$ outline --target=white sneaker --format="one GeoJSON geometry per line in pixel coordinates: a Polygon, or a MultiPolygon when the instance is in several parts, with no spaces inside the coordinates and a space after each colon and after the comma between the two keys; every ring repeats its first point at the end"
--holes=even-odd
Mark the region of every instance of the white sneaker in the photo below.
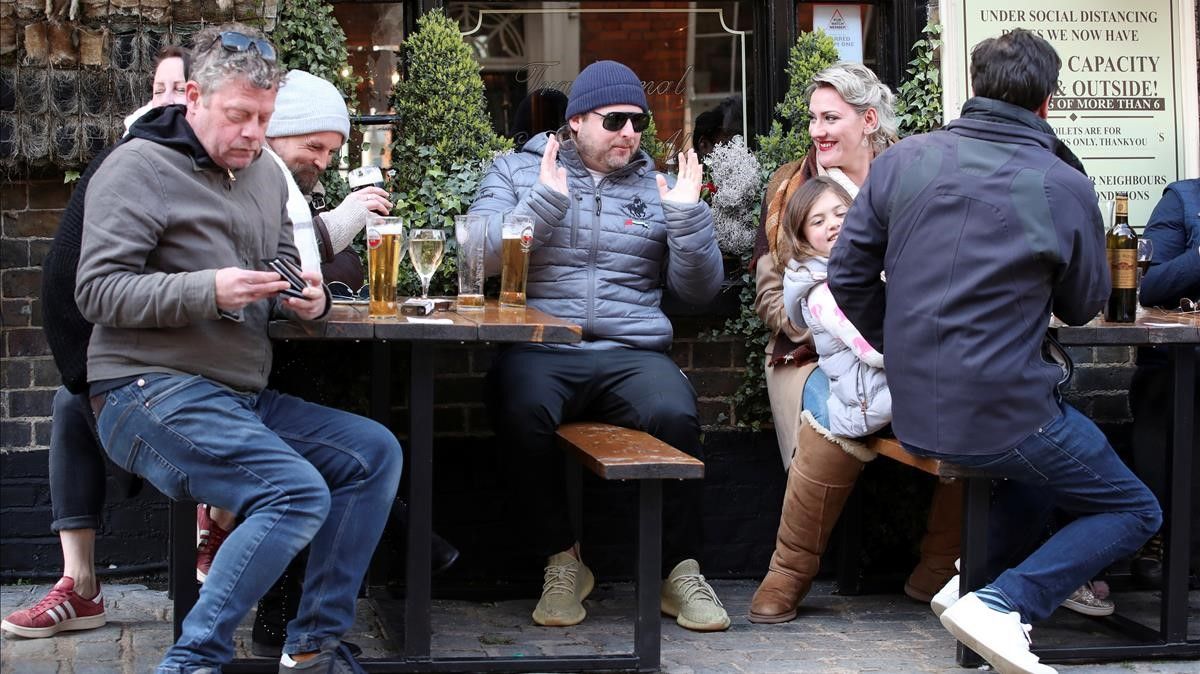
{"type": "Polygon", "coordinates": [[[938,618],[951,606],[959,599],[959,576],[955,575],[950,579],[946,585],[933,596],[930,603],[933,612],[938,618]]]}
{"type": "Polygon", "coordinates": [[[989,608],[972,591],[955,602],[940,617],[941,622],[958,640],[981,656],[1000,674],[1057,674],[1055,669],[1040,663],[1039,658],[1030,651],[1030,626],[1021,622],[1019,613],[1013,612],[1004,613],[989,608]]]}

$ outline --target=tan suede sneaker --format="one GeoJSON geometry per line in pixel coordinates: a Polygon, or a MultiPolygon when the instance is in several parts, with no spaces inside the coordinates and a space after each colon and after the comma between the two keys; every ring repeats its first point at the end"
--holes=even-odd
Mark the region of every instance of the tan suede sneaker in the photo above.
{"type": "Polygon", "coordinates": [[[661,612],[674,617],[678,625],[688,629],[698,631],[723,631],[730,626],[729,616],[712,588],[700,573],[697,561],[689,559],[681,562],[674,568],[663,584],[660,597],[661,612]]]}
{"type": "Polygon", "coordinates": [[[535,623],[544,626],[568,626],[575,625],[583,621],[587,614],[581,602],[590,594],[594,586],[594,576],[587,566],[567,553],[559,553],[550,557],[544,572],[544,582],[542,595],[532,615],[535,623]]]}

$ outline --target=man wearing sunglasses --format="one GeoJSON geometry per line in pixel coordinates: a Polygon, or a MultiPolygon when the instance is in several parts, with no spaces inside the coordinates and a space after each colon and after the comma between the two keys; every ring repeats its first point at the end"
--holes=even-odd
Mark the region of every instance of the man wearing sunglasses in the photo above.
{"type": "MultiPolygon", "coordinates": [[[[487,379],[489,408],[497,433],[513,452],[535,553],[548,558],[543,593],[532,615],[536,624],[554,626],[576,625],[587,616],[582,602],[595,584],[592,574],[581,558],[578,541],[567,516],[561,452],[553,442],[560,423],[585,418],[642,430],[696,457],[702,453],[694,389],[667,353],[673,330],[660,305],[664,289],[691,304],[704,305],[717,294],[723,275],[710,210],[700,199],[701,169],[694,150],[681,156],[679,177],[673,182],[655,170],[654,161],[638,147],[649,122],[648,103],[640,81],[626,65],[602,60],[586,67],[572,84],[566,112],[567,125],[556,134],[536,134],[519,152],[498,158],[485,177],[470,211],[489,217],[486,266],[490,274],[498,272],[502,222],[511,214],[533,218],[533,241],[528,270],[527,299],[532,307],[583,326],[583,343],[569,346],[515,345],[500,352],[487,379]]],[[[694,481],[676,481],[665,486],[663,610],[685,628],[703,631],[725,630],[729,625],[728,614],[700,572],[702,486],[694,481]]]]}
{"type": "Polygon", "coordinates": [[[298,616],[289,625],[279,672],[349,672],[354,660],[340,638],[352,626],[358,589],[385,523],[401,472],[401,448],[388,429],[367,419],[265,389],[272,358],[267,320],[322,321],[330,299],[316,272],[301,273],[307,284],[296,298],[279,295],[291,285],[262,262],[276,257],[299,262],[287,213],[285,175],[262,150],[283,72],[276,64],[274,50],[258,30],[232,25],[198,32],[185,106],[170,106],[149,114],[135,128],[133,138],[114,150],[92,180],[87,193],[76,297],[82,314],[95,324],[88,351],[88,376],[98,435],[113,461],[144,477],[170,498],[200,501],[235,513],[242,519],[215,556],[196,604],[156,672],[163,674],[217,671],[234,656],[233,633],[239,622],[301,548],[312,545],[298,616]]]}

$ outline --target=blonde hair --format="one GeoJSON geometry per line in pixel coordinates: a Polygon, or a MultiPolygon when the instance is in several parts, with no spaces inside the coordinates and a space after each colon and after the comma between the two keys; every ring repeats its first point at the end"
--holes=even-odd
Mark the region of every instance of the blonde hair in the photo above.
{"type": "Polygon", "coordinates": [[[898,124],[895,112],[895,97],[889,88],[879,80],[876,74],[861,63],[849,62],[837,62],[815,75],[805,94],[806,100],[810,100],[813,92],[820,87],[829,87],[838,93],[840,97],[860,115],[864,115],[868,109],[875,109],[877,116],[877,125],[869,136],[871,145],[876,156],[897,140],[898,124]]]}
{"type": "Polygon", "coordinates": [[[804,228],[810,212],[816,202],[827,192],[833,192],[847,207],[852,204],[853,198],[839,183],[827,176],[817,176],[808,180],[796,190],[789,200],[784,209],[780,230],[778,259],[783,260],[793,260],[802,261],[819,255],[811,246],[804,235],[804,228]]]}

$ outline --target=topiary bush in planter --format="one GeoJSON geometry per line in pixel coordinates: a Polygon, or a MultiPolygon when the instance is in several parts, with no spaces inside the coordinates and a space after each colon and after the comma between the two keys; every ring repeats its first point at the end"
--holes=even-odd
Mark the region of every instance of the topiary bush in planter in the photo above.
{"type": "MultiPolygon", "coordinates": [[[[453,216],[465,212],[486,169],[497,154],[511,149],[511,142],[493,132],[487,111],[480,68],[460,35],[458,25],[438,9],[421,16],[416,31],[404,43],[405,76],[393,89],[392,104],[397,117],[391,149],[394,171],[390,187],[394,195],[395,213],[405,219],[408,226],[440,229],[446,233],[446,254],[431,284],[431,294],[453,294],[456,286],[453,216]]],[[[412,292],[420,288],[410,265],[402,265],[402,292],[412,292]]]]}

